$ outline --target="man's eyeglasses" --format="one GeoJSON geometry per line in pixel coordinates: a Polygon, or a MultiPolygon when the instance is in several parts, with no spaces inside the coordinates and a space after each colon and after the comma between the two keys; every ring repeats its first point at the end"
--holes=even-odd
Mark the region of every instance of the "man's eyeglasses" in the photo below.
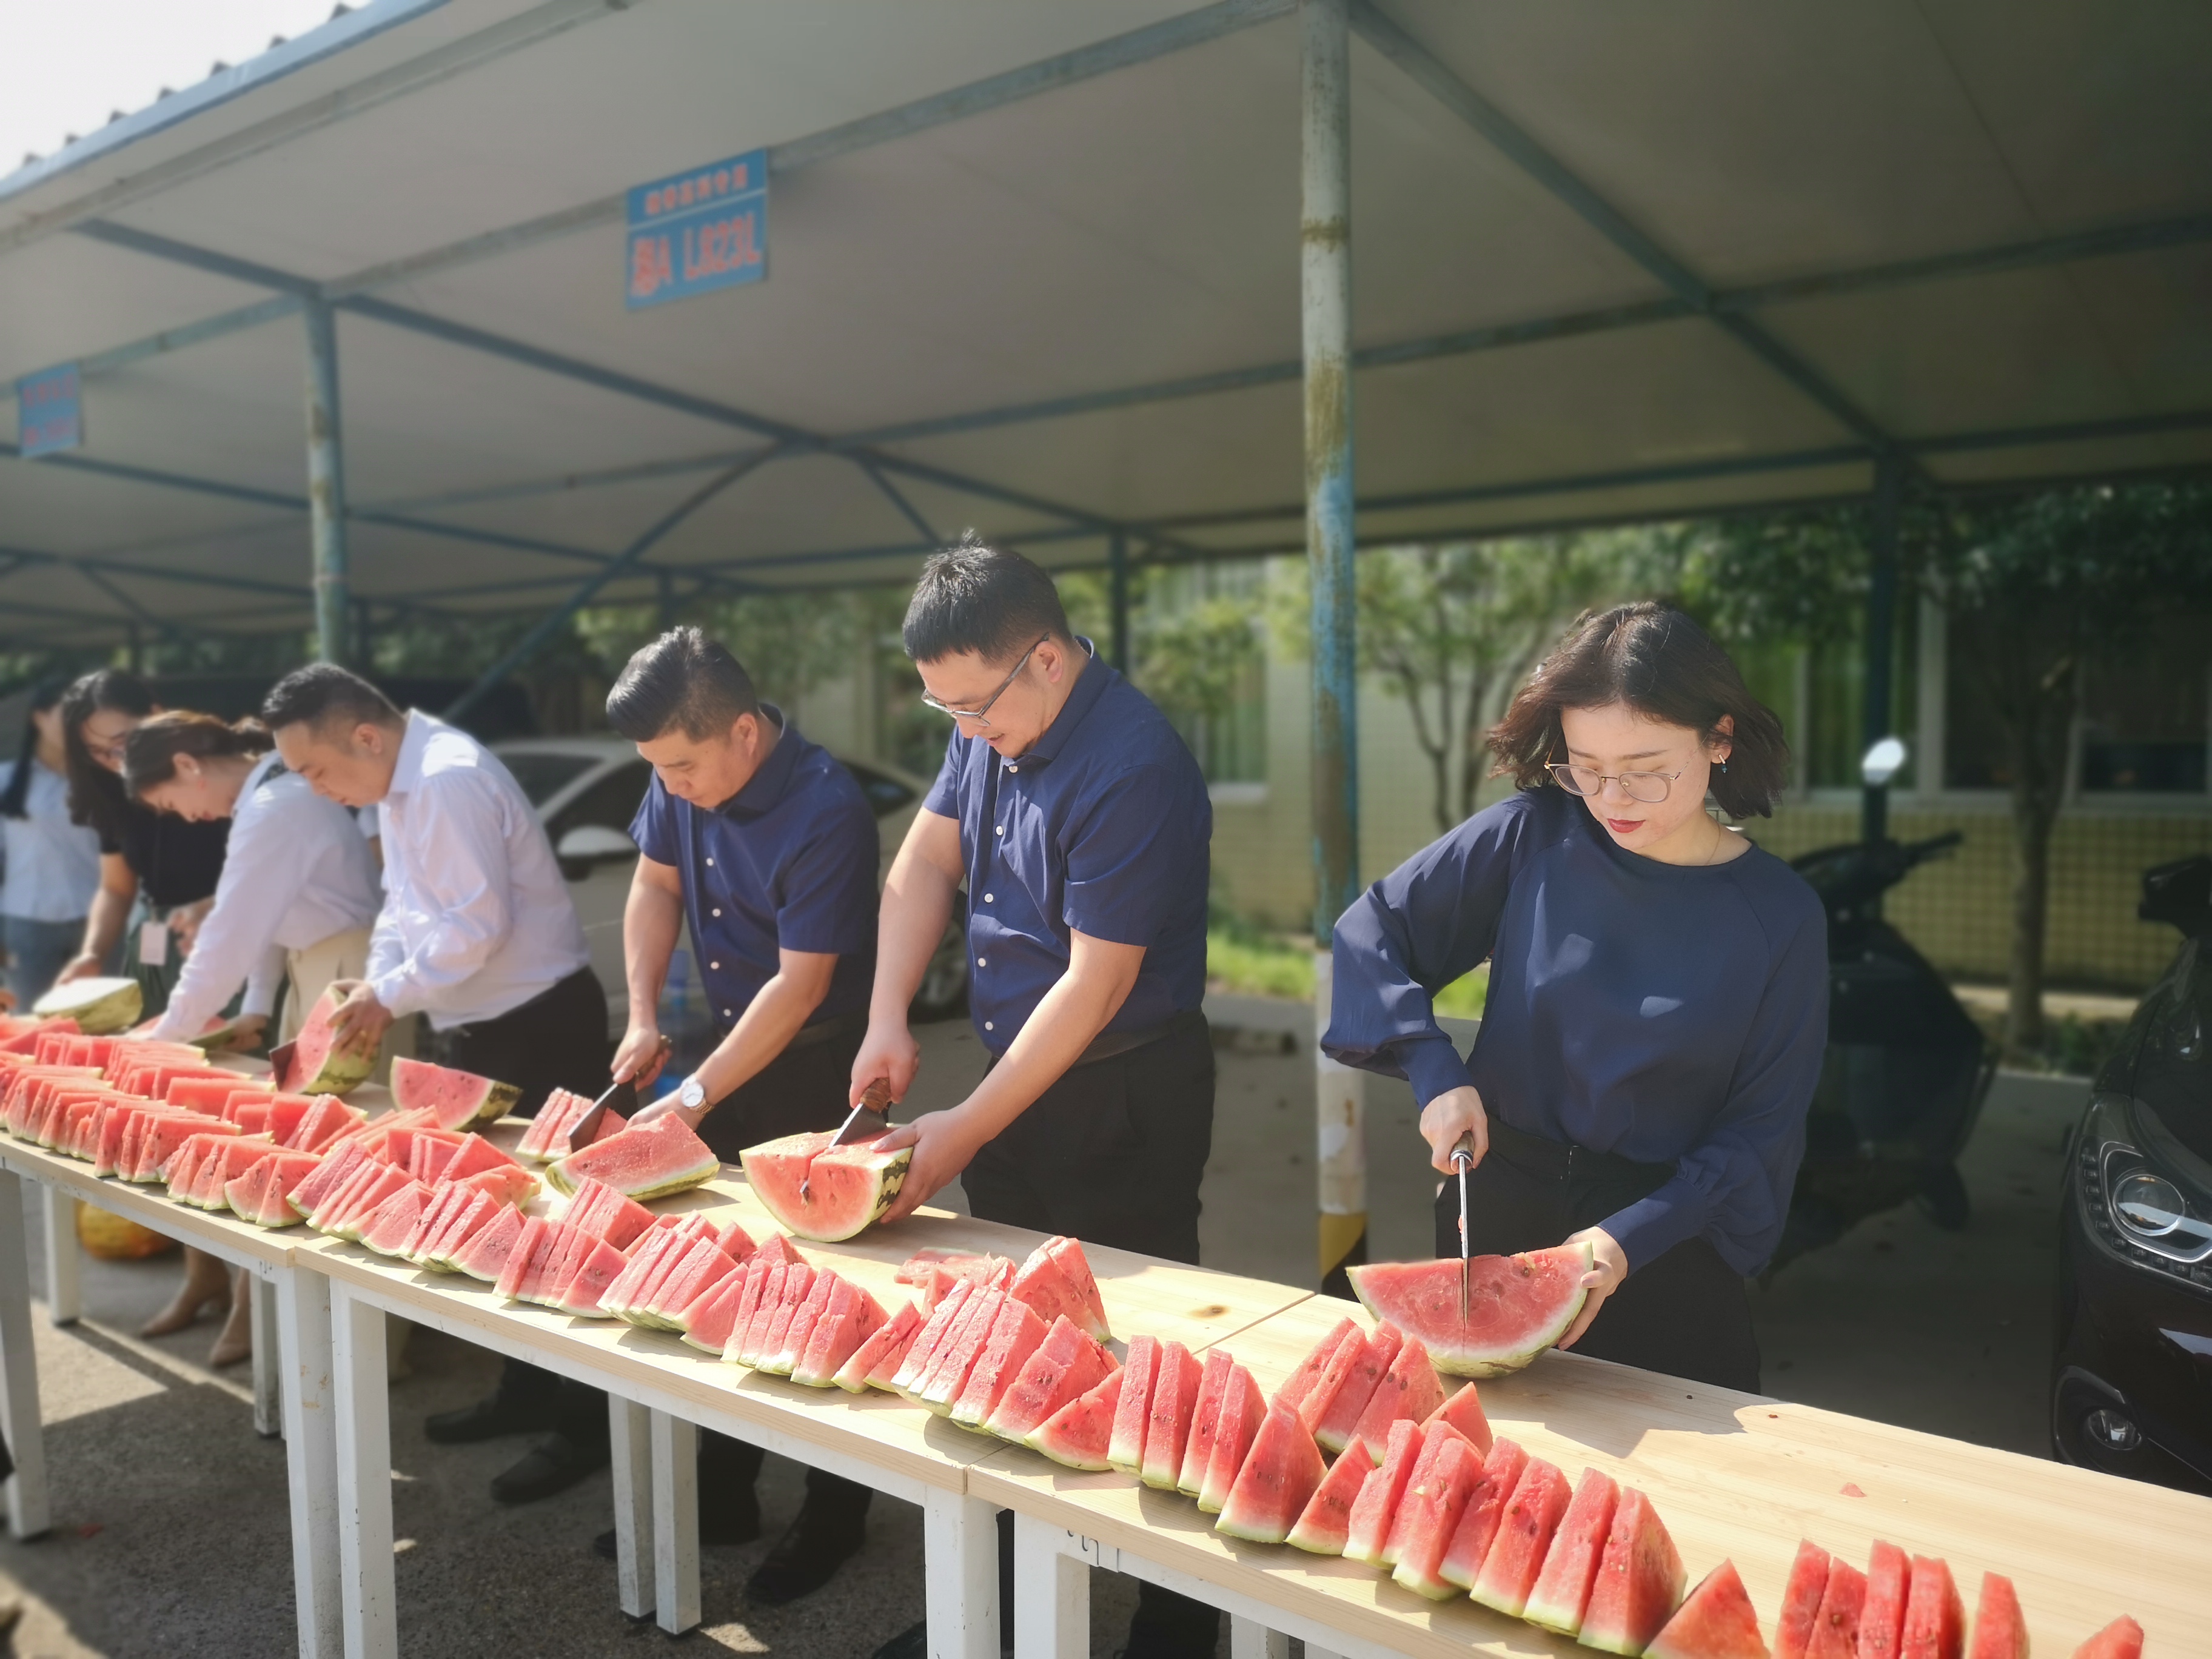
{"type": "Polygon", "coordinates": [[[1672,782],[1681,775],[1680,772],[1632,771],[1619,775],[1603,775],[1592,768],[1568,763],[1552,763],[1547,768],[1561,787],[1574,794],[1588,798],[1601,797],[1607,782],[1618,782],[1628,799],[1644,804],[1658,804],[1668,798],[1672,782]]]}
{"type": "Polygon", "coordinates": [[[976,735],[995,729],[987,718],[991,709],[1010,688],[1039,647],[1052,636],[1048,633],[1037,640],[1020,658],[1008,674],[979,707],[973,709],[954,708],[925,690],[920,695],[920,701],[926,706],[971,727],[976,735]]]}

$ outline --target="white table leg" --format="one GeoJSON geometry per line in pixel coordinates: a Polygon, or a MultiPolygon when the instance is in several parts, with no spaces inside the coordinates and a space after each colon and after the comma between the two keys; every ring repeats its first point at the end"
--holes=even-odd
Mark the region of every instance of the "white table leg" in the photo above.
{"type": "MultiPolygon", "coordinates": [[[[269,1288],[275,1316],[268,1322],[272,1355],[282,1373],[277,1391],[286,1447],[295,1569],[295,1589],[301,1659],[337,1659],[343,1648],[330,1280],[306,1268],[282,1268],[269,1288]]],[[[256,1328],[257,1374],[264,1331],[256,1328]]],[[[258,1279],[255,1310],[260,1311],[258,1279]]]]}
{"type": "Polygon", "coordinates": [[[7,1485],[9,1526],[15,1537],[25,1539],[41,1535],[51,1528],[50,1500],[44,1454],[36,1362],[29,1309],[28,1261],[20,1176],[0,1170],[0,1426],[16,1468],[7,1485]]]}
{"type": "Polygon", "coordinates": [[[281,1398],[283,1359],[278,1331],[277,1292],[274,1281],[249,1272],[247,1278],[250,1316],[255,1432],[264,1437],[278,1437],[283,1432],[281,1398]]]}
{"type": "MultiPolygon", "coordinates": [[[[1230,1622],[1231,1641],[1231,1659],[1289,1659],[1289,1637],[1285,1633],[1271,1630],[1257,1621],[1231,1615],[1230,1622]]],[[[1309,1648],[1308,1653],[1314,1656],[1317,1650],[1309,1648]]]]}
{"type": "Polygon", "coordinates": [[[398,1659],[386,1320],[382,1310],[356,1299],[342,1280],[330,1281],[336,1411],[336,1462],[343,1646],[346,1659],[398,1659]]]}
{"type": "Polygon", "coordinates": [[[1017,1512],[1015,1518],[1015,1601],[1013,1630],[1016,1659],[1087,1659],[1090,1653],[1090,1565],[1083,1559],[1063,1553],[1060,1547],[1068,1536],[1065,1529],[1017,1512]]]}
{"type": "Polygon", "coordinates": [[[650,1412],[652,1539],[656,1623],[670,1635],[682,1634],[701,1623],[698,1546],[697,1468],[697,1427],[687,1420],[657,1411],[650,1412]]]}
{"type": "Polygon", "coordinates": [[[644,1406],[611,1394],[608,1397],[611,1456],[611,1471],[614,1496],[619,1606],[631,1618],[642,1618],[653,1612],[654,1591],[650,1565],[653,1557],[653,1486],[650,1412],[644,1406]]]}
{"type": "Polygon", "coordinates": [[[51,1185],[44,1188],[44,1219],[48,1308],[51,1324],[60,1328],[76,1323],[81,1314],[80,1272],[80,1246],[76,1230],[76,1203],[72,1196],[51,1185]]]}
{"type": "Polygon", "coordinates": [[[996,1659],[1000,1652],[997,1523],[994,1505],[931,1487],[925,1496],[926,1601],[930,1659],[996,1659]]]}

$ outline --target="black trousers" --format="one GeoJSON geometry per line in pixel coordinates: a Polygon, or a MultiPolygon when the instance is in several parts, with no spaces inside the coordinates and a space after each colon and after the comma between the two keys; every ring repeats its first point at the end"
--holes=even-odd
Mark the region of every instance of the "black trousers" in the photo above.
{"type": "MultiPolygon", "coordinates": [[[[1071,1069],[971,1161],[962,1178],[973,1214],[982,1218],[1192,1264],[1199,1261],[1200,1188],[1211,1146],[1216,1064],[1204,1019],[1196,1018],[1141,1048],[1071,1069]]],[[[1140,1585],[1130,1646],[1211,1658],[1218,1638],[1219,1612],[1205,1603],[1146,1583],[1140,1585]]],[[[1012,1511],[1000,1516],[1001,1632],[1011,1633],[1013,1596],[1012,1511]]]]}
{"type": "Polygon", "coordinates": [[[434,1034],[431,1041],[436,1057],[445,1064],[516,1085],[522,1092],[514,1111],[524,1117],[534,1116],[552,1089],[561,1087],[594,1098],[607,1087],[612,1051],[604,989],[588,964],[527,1001],[498,1017],[434,1034]]]}
{"type": "MultiPolygon", "coordinates": [[[[1759,1391],[1760,1361],[1743,1279],[1728,1266],[1708,1240],[1693,1237],[1638,1267],[1606,1302],[1573,1352],[1698,1382],[1752,1393],[1759,1391]]],[[[1645,1164],[1518,1131],[1491,1118],[1489,1152],[1468,1177],[1469,1250],[1473,1254],[1512,1254],[1557,1245],[1571,1233],[1594,1225],[1662,1186],[1674,1173],[1671,1165],[1645,1164]]],[[[1437,1255],[1458,1256],[1458,1182],[1447,1176],[1435,1202],[1437,1255]]]]}

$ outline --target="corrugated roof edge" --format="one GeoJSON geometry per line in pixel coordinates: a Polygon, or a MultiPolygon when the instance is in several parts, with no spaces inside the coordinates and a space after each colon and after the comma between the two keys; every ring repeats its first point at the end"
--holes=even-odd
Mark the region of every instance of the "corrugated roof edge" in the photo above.
{"type": "Polygon", "coordinates": [[[105,126],[51,155],[0,176],[0,203],[103,156],[446,5],[449,0],[368,0],[363,4],[295,38],[105,126]]]}

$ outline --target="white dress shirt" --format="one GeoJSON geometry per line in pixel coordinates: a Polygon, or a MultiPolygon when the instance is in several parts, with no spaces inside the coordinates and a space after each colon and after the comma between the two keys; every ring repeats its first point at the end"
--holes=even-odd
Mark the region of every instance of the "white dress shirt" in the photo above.
{"type": "Polygon", "coordinates": [[[0,887],[0,915],[47,922],[82,921],[87,915],[100,879],[99,840],[92,829],[71,823],[67,807],[67,780],[28,753],[20,762],[32,769],[25,796],[25,816],[19,819],[0,819],[0,860],[5,860],[4,887],[0,887]]]}
{"type": "Polygon", "coordinates": [[[410,711],[390,789],[380,805],[385,895],[371,943],[367,977],[379,1001],[397,1017],[422,1012],[440,1030],[495,1018],[530,1000],[586,964],[589,951],[570,896],[536,811],[502,763],[472,738],[419,711],[410,711]]]}
{"type": "Polygon", "coordinates": [[[224,863],[214,900],[153,1036],[165,1041],[189,1037],[222,1009],[244,979],[247,985],[241,1013],[268,1014],[285,971],[285,955],[373,922],[380,900],[374,859],[349,811],[315,794],[305,780],[283,770],[274,753],[263,757],[247,775],[234,809],[224,863]]]}

